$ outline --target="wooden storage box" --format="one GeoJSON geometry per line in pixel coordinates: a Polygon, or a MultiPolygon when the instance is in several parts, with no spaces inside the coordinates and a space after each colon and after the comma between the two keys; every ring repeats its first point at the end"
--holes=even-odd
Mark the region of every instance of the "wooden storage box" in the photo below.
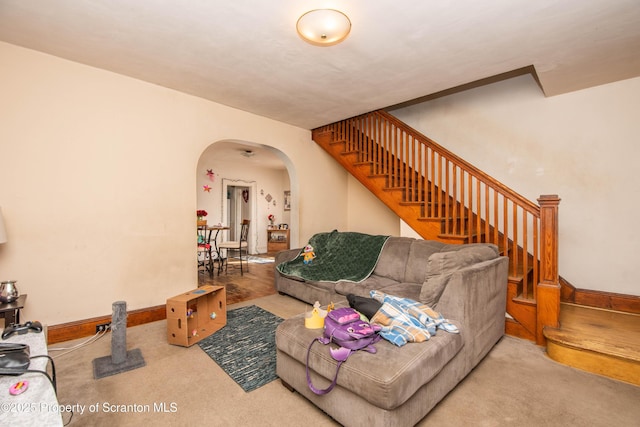
{"type": "Polygon", "coordinates": [[[224,286],[216,286],[206,285],[183,294],[167,299],[166,306],[167,328],[167,338],[169,343],[182,346],[189,347],[220,329],[226,325],[226,294],[224,286]]]}

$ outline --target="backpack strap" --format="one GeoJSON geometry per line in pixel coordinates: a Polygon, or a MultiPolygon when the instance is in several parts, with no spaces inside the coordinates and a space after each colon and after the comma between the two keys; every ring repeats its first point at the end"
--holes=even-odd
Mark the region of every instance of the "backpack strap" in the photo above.
{"type": "Polygon", "coordinates": [[[351,351],[347,349],[344,349],[349,351],[344,358],[340,357],[342,360],[336,359],[337,361],[336,373],[330,385],[325,389],[318,389],[313,386],[310,376],[309,369],[309,359],[311,348],[316,341],[322,342],[322,340],[316,337],[311,343],[308,348],[307,356],[306,361],[306,371],[307,383],[311,391],[318,395],[323,395],[329,392],[335,387],[340,366],[347,358],[351,351]]]}

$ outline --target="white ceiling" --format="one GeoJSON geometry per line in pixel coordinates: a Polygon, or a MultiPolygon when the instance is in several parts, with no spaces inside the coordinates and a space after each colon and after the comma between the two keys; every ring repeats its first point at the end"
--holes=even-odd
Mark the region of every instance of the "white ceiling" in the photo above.
{"type": "Polygon", "coordinates": [[[640,0],[405,0],[399,1],[365,0],[332,1],[304,0],[0,0],[0,40],[132,77],[308,129],[373,110],[388,107],[524,67],[533,66],[546,96],[551,96],[640,75],[640,0]],[[344,11],[352,20],[352,31],[344,43],[330,47],[315,47],[301,40],[294,29],[298,17],[312,8],[331,7],[344,11]]]}
{"type": "Polygon", "coordinates": [[[226,140],[217,142],[208,148],[216,152],[214,157],[218,164],[237,165],[245,169],[264,168],[281,170],[286,171],[286,166],[284,161],[280,156],[278,150],[272,148],[268,146],[236,140],[226,140]]]}

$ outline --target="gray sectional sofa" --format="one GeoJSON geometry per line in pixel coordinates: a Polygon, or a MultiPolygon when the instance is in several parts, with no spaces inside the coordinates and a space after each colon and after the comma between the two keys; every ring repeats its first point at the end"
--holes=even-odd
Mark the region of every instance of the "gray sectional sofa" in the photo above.
{"type": "MultiPolygon", "coordinates": [[[[368,297],[370,289],[427,303],[460,329],[459,335],[440,331],[427,342],[411,343],[398,347],[384,340],[376,344],[377,353],[356,352],[340,368],[336,387],[328,394],[321,396],[314,394],[307,386],[305,367],[309,344],[323,331],[304,328],[304,313],[281,323],[276,331],[277,373],[285,385],[298,392],[343,425],[392,426],[412,426],[418,422],[477,365],[504,334],[508,258],[499,255],[497,246],[489,244],[450,245],[439,242],[401,237],[389,237],[381,251],[373,273],[358,283],[343,281],[308,281],[285,276],[276,269],[275,282],[277,291],[312,304],[318,300],[324,305],[332,302],[339,306],[348,305],[345,295],[352,294],[368,297]]],[[[316,387],[325,388],[333,377],[336,365],[325,346],[314,345],[310,355],[311,379],[316,387]]],[[[300,249],[279,252],[276,257],[276,265],[298,257],[300,249]]]]}

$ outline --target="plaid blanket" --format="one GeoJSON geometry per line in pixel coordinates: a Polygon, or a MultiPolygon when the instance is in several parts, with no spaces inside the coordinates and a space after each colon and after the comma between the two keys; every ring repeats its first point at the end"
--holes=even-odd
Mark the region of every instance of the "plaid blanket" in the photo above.
{"type": "Polygon", "coordinates": [[[398,346],[402,346],[409,342],[422,342],[429,340],[431,336],[436,334],[436,330],[440,329],[450,333],[459,333],[458,328],[441,315],[425,304],[406,298],[402,298],[382,293],[373,289],[370,293],[372,298],[382,303],[381,307],[371,319],[370,323],[379,324],[382,328],[379,334],[385,339],[398,346]]]}

